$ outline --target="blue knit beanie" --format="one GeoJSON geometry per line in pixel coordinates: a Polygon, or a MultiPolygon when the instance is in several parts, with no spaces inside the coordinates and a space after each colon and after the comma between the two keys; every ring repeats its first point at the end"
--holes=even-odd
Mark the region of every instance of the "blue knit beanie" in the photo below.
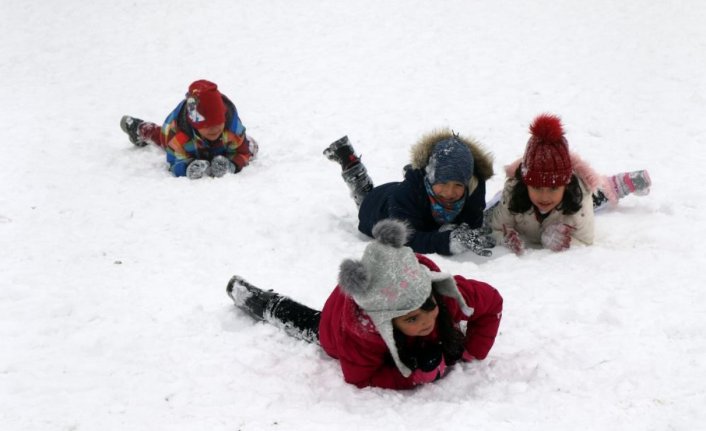
{"type": "Polygon", "coordinates": [[[429,159],[428,163],[425,169],[428,181],[431,185],[452,181],[456,181],[466,185],[473,174],[474,159],[470,150],[467,145],[454,136],[441,141],[436,144],[429,159]]]}

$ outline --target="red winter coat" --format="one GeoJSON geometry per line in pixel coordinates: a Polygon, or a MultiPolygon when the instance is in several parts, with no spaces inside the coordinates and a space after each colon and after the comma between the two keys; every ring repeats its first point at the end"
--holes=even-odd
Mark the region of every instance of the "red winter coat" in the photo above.
{"type": "MultiPolygon", "coordinates": [[[[322,310],[319,331],[320,344],[327,354],[339,360],[345,381],[362,388],[369,386],[394,389],[408,389],[414,386],[411,378],[404,378],[394,363],[386,345],[368,316],[356,304],[352,298],[347,295],[337,286],[327,300],[322,310]]],[[[454,322],[458,325],[461,320],[468,320],[465,345],[466,351],[476,359],[484,359],[493,345],[498,330],[502,309],[502,297],[493,287],[485,283],[468,279],[456,274],[454,278],[461,293],[467,303],[474,311],[470,317],[463,315],[457,301],[448,297],[443,297],[454,322]]],[[[433,271],[440,271],[436,264],[425,256],[417,254],[418,261],[433,271]]],[[[426,337],[437,337],[435,332],[426,337]]]]}

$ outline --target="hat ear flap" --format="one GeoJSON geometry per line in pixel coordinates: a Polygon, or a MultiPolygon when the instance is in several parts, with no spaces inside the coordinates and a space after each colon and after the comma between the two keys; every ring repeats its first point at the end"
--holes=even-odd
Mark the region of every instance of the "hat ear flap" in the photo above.
{"type": "Polygon", "coordinates": [[[364,294],[368,291],[370,284],[370,278],[368,271],[362,263],[362,262],[350,259],[346,259],[341,263],[338,280],[339,285],[348,295],[353,296],[364,294]]]}

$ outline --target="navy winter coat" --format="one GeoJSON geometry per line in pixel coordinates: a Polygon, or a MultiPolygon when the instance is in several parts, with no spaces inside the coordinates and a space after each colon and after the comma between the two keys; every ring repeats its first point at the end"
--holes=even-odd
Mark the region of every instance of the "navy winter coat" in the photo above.
{"type": "MultiPolygon", "coordinates": [[[[364,199],[359,210],[359,231],[372,237],[372,228],[380,219],[393,218],[406,221],[414,230],[408,244],[415,252],[424,254],[437,253],[443,255],[450,255],[449,244],[450,231],[439,232],[440,225],[434,220],[431,211],[431,205],[424,185],[425,169],[435,144],[452,136],[450,131],[442,131],[425,137],[412,148],[412,164],[405,167],[405,177],[403,181],[387,183],[374,188],[364,199]]],[[[462,210],[452,222],[454,224],[466,223],[472,228],[482,227],[483,219],[483,212],[485,208],[485,181],[493,174],[491,156],[484,152],[474,140],[460,137],[461,141],[468,145],[474,157],[474,173],[467,188],[469,194],[462,210]]]]}

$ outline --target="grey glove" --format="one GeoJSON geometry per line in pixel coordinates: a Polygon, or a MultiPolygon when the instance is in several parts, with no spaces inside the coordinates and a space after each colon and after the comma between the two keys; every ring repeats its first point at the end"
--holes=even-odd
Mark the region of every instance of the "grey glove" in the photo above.
{"type": "Polygon", "coordinates": [[[470,250],[481,256],[488,257],[492,255],[492,251],[486,249],[493,248],[496,244],[495,240],[490,236],[492,229],[484,227],[474,229],[470,228],[467,224],[463,223],[451,232],[449,241],[449,247],[452,254],[458,254],[470,250]]]}
{"type": "Polygon", "coordinates": [[[197,159],[192,161],[187,167],[186,172],[186,176],[190,179],[198,179],[204,176],[209,174],[210,166],[209,161],[197,159]]]}
{"type": "Polygon", "coordinates": [[[211,161],[211,175],[214,177],[221,177],[227,173],[235,173],[236,169],[235,165],[223,155],[219,155],[214,157],[211,161]]]}

